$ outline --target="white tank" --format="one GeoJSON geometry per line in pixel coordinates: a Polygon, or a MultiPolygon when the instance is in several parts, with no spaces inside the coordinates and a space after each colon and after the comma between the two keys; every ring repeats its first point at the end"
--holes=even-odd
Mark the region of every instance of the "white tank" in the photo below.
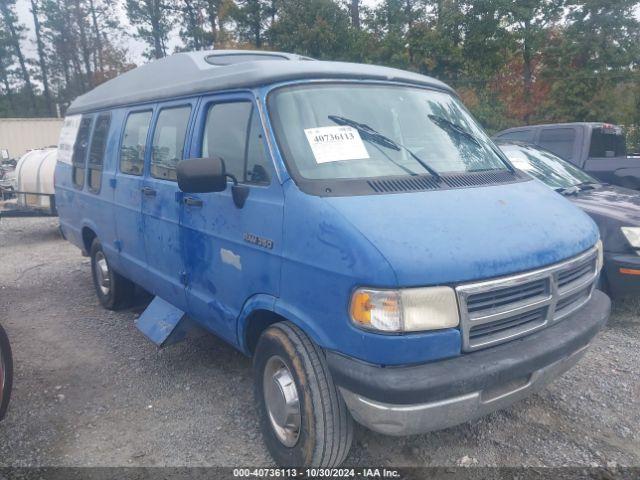
{"type": "Polygon", "coordinates": [[[26,194],[19,194],[17,199],[20,206],[27,208],[41,208],[48,209],[51,207],[49,195],[55,194],[54,185],[54,175],[57,158],[57,148],[45,148],[30,151],[24,155],[18,160],[15,171],[16,190],[20,192],[26,192],[26,194]],[[31,193],[36,194],[47,194],[45,195],[30,195],[31,193]]]}

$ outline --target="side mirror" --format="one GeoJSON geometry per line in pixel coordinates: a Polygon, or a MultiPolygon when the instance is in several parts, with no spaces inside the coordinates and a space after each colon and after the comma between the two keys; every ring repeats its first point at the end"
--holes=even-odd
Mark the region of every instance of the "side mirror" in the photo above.
{"type": "Polygon", "coordinates": [[[177,166],[177,179],[180,190],[187,193],[204,193],[225,191],[227,184],[227,179],[224,162],[221,158],[217,157],[208,158],[188,159],[179,162],[177,166]]]}

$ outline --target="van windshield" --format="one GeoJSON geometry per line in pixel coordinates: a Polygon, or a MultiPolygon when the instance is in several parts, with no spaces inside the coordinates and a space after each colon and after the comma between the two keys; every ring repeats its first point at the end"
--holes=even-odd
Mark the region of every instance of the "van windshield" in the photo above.
{"type": "Polygon", "coordinates": [[[343,83],[316,84],[279,88],[269,96],[269,109],[277,141],[293,176],[314,180],[372,178],[392,176],[438,175],[444,173],[458,173],[508,169],[506,165],[496,152],[490,140],[458,100],[448,93],[408,86],[343,83]]]}

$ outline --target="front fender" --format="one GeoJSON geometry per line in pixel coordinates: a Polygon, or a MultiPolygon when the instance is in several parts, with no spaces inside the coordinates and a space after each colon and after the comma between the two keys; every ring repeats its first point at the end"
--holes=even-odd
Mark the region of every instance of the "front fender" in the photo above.
{"type": "Polygon", "coordinates": [[[252,356],[246,341],[247,322],[250,316],[256,311],[263,310],[274,312],[274,307],[276,299],[274,296],[266,294],[255,294],[248,299],[244,304],[237,321],[236,329],[237,343],[239,350],[248,356],[252,356]]]}
{"type": "Polygon", "coordinates": [[[245,303],[237,321],[237,340],[238,348],[245,354],[249,356],[251,355],[246,339],[248,324],[249,319],[254,312],[261,311],[267,311],[276,314],[293,323],[305,332],[317,344],[326,346],[334,344],[328,336],[323,334],[322,330],[317,326],[313,320],[298,309],[273,296],[265,294],[256,294],[249,298],[245,303]]]}

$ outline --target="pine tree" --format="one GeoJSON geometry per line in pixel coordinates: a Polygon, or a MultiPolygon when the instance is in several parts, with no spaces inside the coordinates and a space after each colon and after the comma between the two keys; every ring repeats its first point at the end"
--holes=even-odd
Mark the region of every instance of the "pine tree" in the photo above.
{"type": "Polygon", "coordinates": [[[2,22],[1,27],[8,33],[7,37],[8,43],[11,47],[14,54],[18,60],[23,82],[24,82],[30,102],[31,110],[35,115],[37,110],[34,89],[31,81],[31,77],[24,54],[23,55],[21,44],[23,37],[24,26],[19,23],[14,9],[15,5],[15,0],[0,0],[0,11],[2,22]]]}
{"type": "Polygon", "coordinates": [[[54,115],[54,111],[51,93],[49,85],[48,69],[47,69],[44,43],[42,37],[39,15],[39,4],[38,0],[31,0],[31,12],[32,12],[38,57],[38,62],[40,69],[40,74],[43,86],[43,92],[45,99],[47,114],[51,116],[54,115]]]}
{"type": "Polygon", "coordinates": [[[167,45],[168,36],[175,21],[174,17],[172,12],[175,10],[174,5],[167,0],[126,0],[126,9],[127,15],[131,24],[137,27],[135,36],[146,42],[149,46],[146,55],[150,58],[164,58],[167,54],[167,45]]]}

